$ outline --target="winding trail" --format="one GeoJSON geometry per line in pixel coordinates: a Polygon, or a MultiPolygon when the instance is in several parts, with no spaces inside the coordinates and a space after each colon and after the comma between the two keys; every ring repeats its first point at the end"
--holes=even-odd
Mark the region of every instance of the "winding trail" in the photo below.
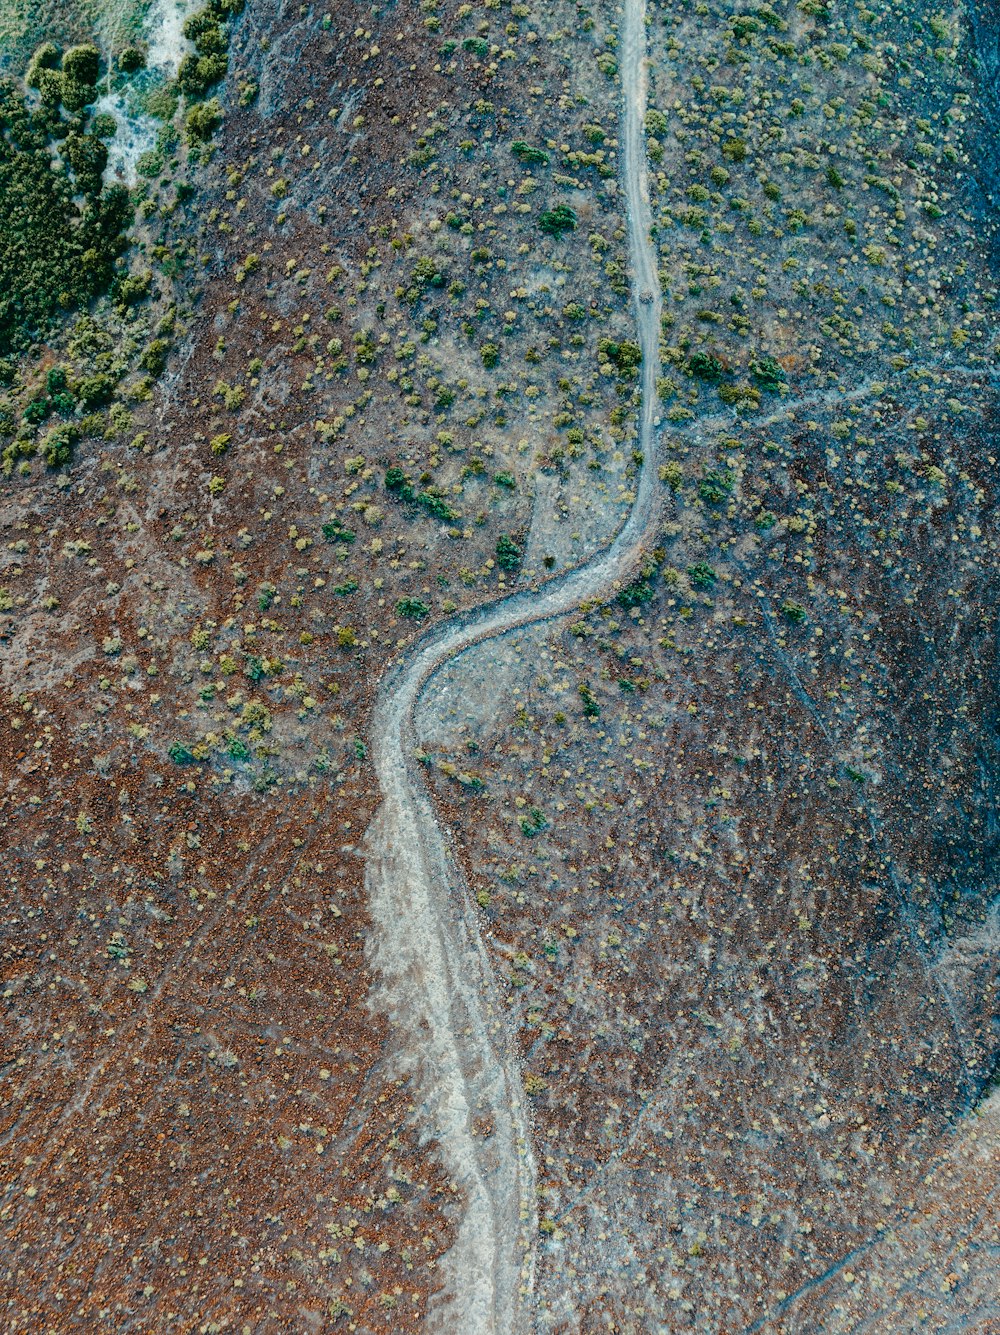
{"type": "Polygon", "coordinates": [[[645,0],[625,0],[620,52],[622,91],[622,162],[635,316],[642,355],[639,445],[644,457],[632,512],[613,542],[588,562],[545,583],[457,617],[429,633],[383,678],[373,714],[371,753],[383,799],[366,837],[366,885],[376,930],[370,954],[381,981],[372,1003],[387,1012],[395,1029],[403,1068],[411,1074],[426,1135],[438,1141],[446,1168],[465,1194],[465,1210],[455,1243],[443,1261],[446,1290],[431,1315],[430,1327],[472,1335],[530,1330],[537,1230],[536,1177],[527,1111],[515,1046],[479,929],[476,911],[438,822],[415,755],[414,710],[423,687],[440,666],[474,644],[517,628],[561,616],[630,575],[651,533],[657,514],[657,480],[653,457],[654,408],[659,367],[660,293],[651,226],[644,133],[646,98],[645,0]]]}

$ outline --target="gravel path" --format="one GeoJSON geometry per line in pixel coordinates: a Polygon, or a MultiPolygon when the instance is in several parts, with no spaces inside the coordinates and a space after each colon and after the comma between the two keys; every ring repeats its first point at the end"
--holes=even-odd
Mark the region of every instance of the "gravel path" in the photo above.
{"type": "Polygon", "coordinates": [[[552,580],[457,618],[428,633],[385,676],[373,716],[371,754],[384,800],[367,835],[366,882],[376,929],[371,955],[382,982],[372,1002],[390,1015],[401,1052],[400,1063],[412,1075],[426,1134],[437,1141],[447,1169],[464,1193],[465,1206],[456,1241],[444,1261],[445,1288],[428,1328],[477,1335],[531,1330],[537,1222],[536,1177],[526,1103],[514,1043],[505,1021],[505,1011],[479,931],[477,914],[435,815],[415,754],[414,712],[419,696],[434,671],[475,643],[572,611],[581,601],[607,591],[630,575],[656,522],[657,490],[653,433],[659,358],[660,293],[650,223],[644,126],[646,99],[645,0],[625,0],[621,48],[623,177],[636,323],[643,354],[639,444],[645,458],[631,515],[614,541],[591,561],[552,580]]]}

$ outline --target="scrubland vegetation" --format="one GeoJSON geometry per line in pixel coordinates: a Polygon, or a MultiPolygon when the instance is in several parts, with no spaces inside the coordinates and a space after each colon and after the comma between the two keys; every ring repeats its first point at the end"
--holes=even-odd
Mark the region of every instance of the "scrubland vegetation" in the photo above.
{"type": "Polygon", "coordinates": [[[270,12],[251,4],[193,11],[177,80],[147,78],[141,48],[39,50],[22,80],[8,69],[0,104],[0,649],[10,854],[3,993],[18,1054],[7,1117],[8,1330],[34,1332],[76,1303],[91,1326],[136,1319],[275,1328],[286,1319],[375,1331],[421,1328],[461,1195],[417,1140],[405,1082],[383,1064],[384,1025],[369,1013],[360,837],[376,805],[366,741],[373,683],[429,626],[584,561],[625,519],[640,465],[658,469],[664,516],[633,579],[530,642],[499,690],[474,652],[457,664],[441,734],[420,743],[429,783],[462,857],[523,1049],[542,1182],[539,1311],[596,1329],[743,1328],[905,1215],[948,1124],[981,1102],[996,1055],[994,887],[996,534],[995,123],[974,62],[968,16],[931,6],[650,4],[649,156],[663,304],[658,458],[635,454],[638,371],[619,187],[616,12],[608,6],[492,0],[270,12]],[[159,135],[130,189],[102,181],[110,126],[93,104],[107,76],[138,88],[159,135]],[[29,1258],[58,1252],[57,1228],[80,1241],[77,1262],[29,1281],[29,1258]]]}

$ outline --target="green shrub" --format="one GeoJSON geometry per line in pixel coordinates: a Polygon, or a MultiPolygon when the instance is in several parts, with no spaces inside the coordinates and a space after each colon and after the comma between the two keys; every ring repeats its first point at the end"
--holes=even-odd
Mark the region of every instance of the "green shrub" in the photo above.
{"type": "Polygon", "coordinates": [[[119,54],[117,60],[118,68],[125,73],[134,73],[146,66],[146,54],[139,48],[132,45],[123,49],[119,54]]]}
{"type": "Polygon", "coordinates": [[[508,535],[502,534],[497,538],[496,549],[496,562],[499,568],[506,572],[513,572],[519,568],[522,557],[521,547],[508,535]]]}
{"type": "Polygon", "coordinates": [[[411,273],[411,285],[421,289],[429,286],[440,287],[444,285],[445,277],[436,260],[428,256],[422,256],[417,259],[411,273]]]}
{"type": "Polygon", "coordinates": [[[427,615],[430,611],[429,605],[419,599],[407,597],[398,601],[396,605],[397,615],[404,618],[418,620],[427,615]]]}
{"type": "Polygon", "coordinates": [[[111,376],[104,373],[96,373],[90,376],[83,377],[74,384],[74,391],[78,399],[86,409],[102,406],[111,400],[114,391],[115,381],[111,376]]]}
{"type": "Polygon", "coordinates": [[[169,344],[165,339],[157,338],[152,340],[143,353],[140,359],[140,364],[150,375],[157,376],[162,372],[166,365],[169,344]]]}
{"type": "Polygon", "coordinates": [[[734,163],[741,163],[747,158],[748,146],[745,140],[739,137],[729,137],[724,142],[721,150],[723,157],[734,163]]]}
{"type": "Polygon", "coordinates": [[[697,378],[710,382],[716,382],[722,379],[726,373],[726,366],[716,354],[702,350],[697,350],[688,358],[688,368],[691,374],[697,378]]]}
{"type": "Polygon", "coordinates": [[[68,464],[72,457],[73,446],[79,436],[76,428],[70,424],[66,423],[55,427],[47,433],[41,444],[42,452],[47,466],[54,469],[68,464]]]}
{"type": "Polygon", "coordinates": [[[567,205],[560,203],[553,208],[543,211],[539,217],[539,226],[541,231],[548,235],[559,236],[565,232],[575,230],[577,223],[577,218],[573,209],[567,205]]]}
{"type": "Polygon", "coordinates": [[[40,76],[43,71],[57,69],[59,62],[59,48],[53,43],[49,41],[40,45],[33,54],[26,69],[25,80],[27,86],[36,90],[40,88],[40,76]]]}
{"type": "Polygon", "coordinates": [[[393,464],[386,471],[384,480],[386,489],[394,493],[402,499],[407,500],[413,500],[415,496],[414,489],[403,469],[393,464]]]}
{"type": "Polygon", "coordinates": [[[617,603],[626,608],[630,608],[644,605],[652,599],[654,592],[652,585],[645,578],[633,582],[621,589],[616,596],[617,603]]]}
{"type": "Polygon", "coordinates": [[[414,498],[419,505],[434,517],[444,522],[452,522],[459,518],[459,513],[442,497],[429,490],[425,490],[418,493],[414,498]]]}
{"type": "Polygon", "coordinates": [[[115,117],[110,113],[101,113],[95,114],[90,124],[90,133],[100,139],[106,139],[113,138],[117,131],[118,123],[115,117]]]}
{"type": "Polygon", "coordinates": [[[511,152],[523,163],[532,165],[537,164],[547,164],[549,160],[548,155],[542,150],[532,146],[521,140],[516,140],[511,145],[511,152]]]}
{"type": "Polygon", "coordinates": [[[353,544],[355,540],[355,532],[343,527],[338,519],[322,524],[322,532],[326,541],[333,543],[353,544]]]}
{"type": "Polygon", "coordinates": [[[62,71],[67,78],[81,84],[96,85],[99,74],[99,53],[97,48],[90,44],[82,44],[68,49],[63,55],[61,63],[62,71]]]}
{"type": "Polygon", "coordinates": [[[588,682],[582,682],[578,688],[578,692],[582,701],[585,716],[592,719],[599,717],[601,713],[601,709],[588,682]]]}
{"type": "Polygon", "coordinates": [[[108,160],[108,150],[99,138],[91,134],[83,135],[70,133],[65,140],[63,152],[72,169],[78,191],[90,195],[100,193],[102,176],[108,160]]]}
{"type": "Polygon", "coordinates": [[[720,470],[708,470],[700,482],[698,488],[699,497],[704,501],[711,504],[720,504],[726,500],[732,491],[734,483],[732,476],[727,472],[720,470]]]}
{"type": "Polygon", "coordinates": [[[226,36],[216,16],[207,8],[188,16],[183,23],[183,35],[194,44],[199,54],[208,54],[226,50],[227,45],[226,36]]]}
{"type": "Polygon", "coordinates": [[[145,299],[150,293],[152,281],[152,272],[146,272],[130,274],[123,278],[119,283],[115,294],[119,302],[126,306],[135,304],[145,299]]]}
{"type": "Polygon", "coordinates": [[[756,385],[763,390],[774,393],[778,392],[785,386],[787,377],[785,371],[775,359],[767,354],[751,360],[750,369],[750,375],[756,385]]]}
{"type": "Polygon", "coordinates": [[[41,101],[44,107],[54,110],[60,106],[65,89],[65,79],[61,72],[57,70],[44,69],[38,74],[37,85],[41,101]]]}
{"type": "Polygon", "coordinates": [[[697,562],[687,568],[687,574],[693,588],[703,590],[711,589],[717,580],[717,575],[713,568],[705,562],[697,562]]]}
{"type": "Polygon", "coordinates": [[[532,807],[526,816],[522,817],[520,821],[520,826],[522,833],[525,837],[532,838],[549,828],[549,823],[541,810],[536,807],[532,807]]]}
{"type": "MultiPolygon", "coordinates": [[[[189,53],[182,61],[178,70],[176,82],[179,89],[190,98],[199,98],[204,96],[211,87],[226,76],[228,61],[224,53],[201,56],[195,53],[189,53]]],[[[210,138],[215,128],[215,124],[208,133],[200,133],[195,137],[205,140],[210,138]]],[[[221,107],[215,102],[219,123],[222,118],[221,107]]],[[[192,107],[191,112],[197,111],[198,107],[192,107]]],[[[190,122],[191,111],[187,118],[190,122]]]]}

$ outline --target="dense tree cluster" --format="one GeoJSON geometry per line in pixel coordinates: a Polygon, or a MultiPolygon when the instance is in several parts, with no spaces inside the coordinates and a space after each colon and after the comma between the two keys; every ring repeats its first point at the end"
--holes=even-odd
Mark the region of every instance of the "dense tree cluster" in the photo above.
{"type": "Polygon", "coordinates": [[[102,176],[107,154],[99,138],[85,132],[79,115],[64,120],[59,111],[59,91],[72,84],[71,104],[77,108],[82,88],[94,93],[94,84],[82,78],[97,73],[85,57],[93,48],[79,48],[64,55],[62,71],[52,68],[56,55],[44,47],[28,72],[37,80],[52,74],[54,103],[46,97],[38,110],[32,110],[13,81],[0,82],[0,348],[20,349],[51,325],[60,313],[79,307],[110,286],[115,260],[126,246],[125,230],[132,214],[127,192],[120,186],[103,187],[102,176]]]}

